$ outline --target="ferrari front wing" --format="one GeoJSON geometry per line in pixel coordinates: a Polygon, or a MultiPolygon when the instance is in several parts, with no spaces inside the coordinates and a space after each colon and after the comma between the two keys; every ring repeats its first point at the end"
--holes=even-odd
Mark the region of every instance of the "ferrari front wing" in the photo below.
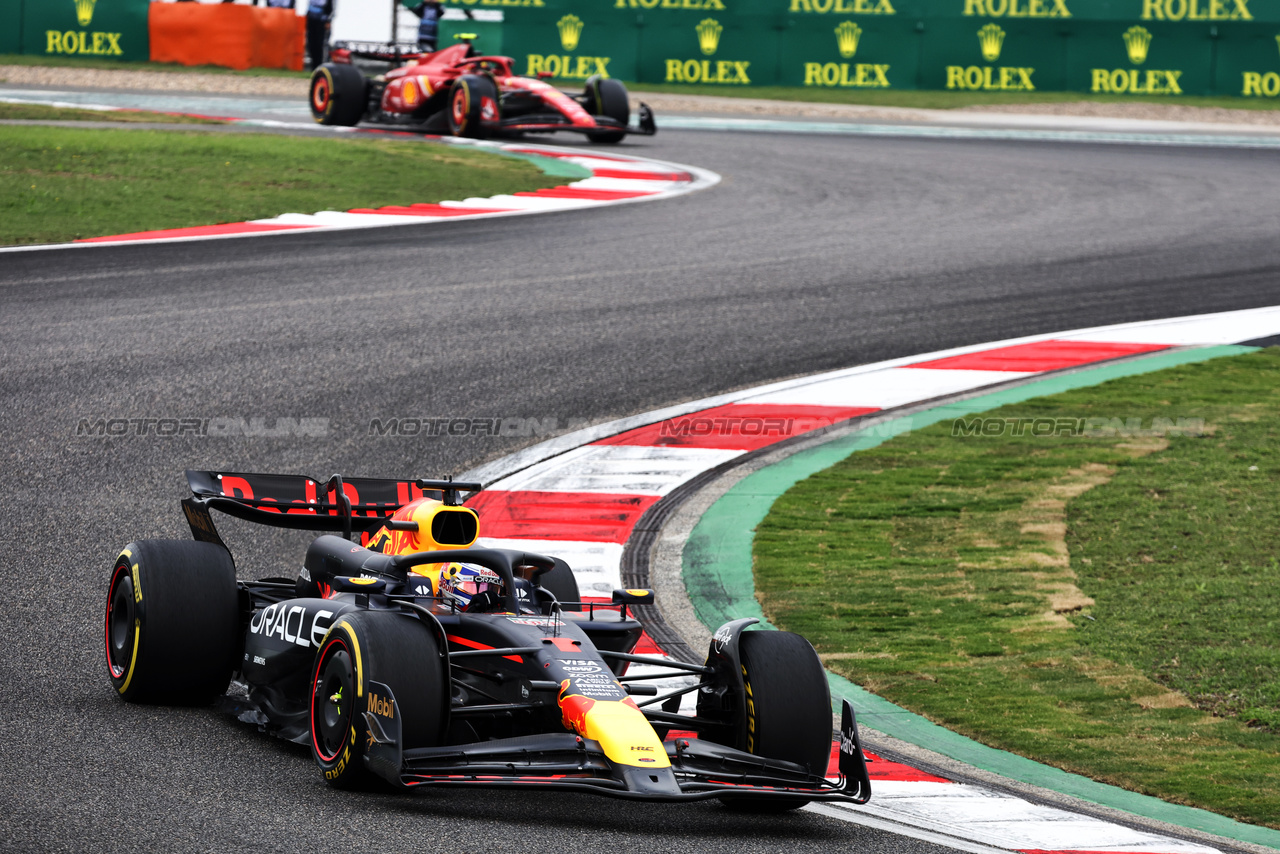
{"type": "Polygon", "coordinates": [[[514,132],[539,132],[568,131],[586,133],[601,131],[620,130],[629,135],[655,135],[657,130],[652,111],[647,105],[641,103],[638,112],[638,122],[633,125],[623,125],[604,117],[595,117],[597,124],[593,126],[576,125],[561,113],[551,112],[530,114],[501,119],[495,126],[503,131],[514,132]]]}

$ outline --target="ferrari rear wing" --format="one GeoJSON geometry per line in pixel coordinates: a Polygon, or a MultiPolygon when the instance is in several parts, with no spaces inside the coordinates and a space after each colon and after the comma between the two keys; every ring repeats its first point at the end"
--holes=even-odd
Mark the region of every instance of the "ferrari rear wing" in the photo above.
{"type": "Polygon", "coordinates": [[[423,50],[414,42],[385,42],[339,41],[332,45],[330,56],[331,61],[341,64],[350,64],[351,58],[358,58],[397,63],[426,56],[429,52],[423,50]]]}
{"type": "Polygon", "coordinates": [[[341,532],[350,540],[354,532],[371,533],[391,524],[390,517],[402,506],[423,497],[434,498],[450,505],[461,504],[461,493],[474,493],[483,489],[482,484],[423,479],[403,480],[355,477],[347,478],[337,474],[325,481],[299,475],[187,470],[185,474],[193,495],[181,502],[194,539],[222,544],[209,511],[216,510],[243,520],[272,527],[298,530],[341,532]]]}

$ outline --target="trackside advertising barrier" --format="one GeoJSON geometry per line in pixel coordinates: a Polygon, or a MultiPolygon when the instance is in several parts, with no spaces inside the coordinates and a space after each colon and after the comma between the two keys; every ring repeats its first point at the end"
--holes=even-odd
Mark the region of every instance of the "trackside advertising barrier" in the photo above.
{"type": "Polygon", "coordinates": [[[22,4],[21,0],[0,0],[0,53],[21,53],[21,36],[22,4]]]}
{"type": "MultiPolygon", "coordinates": [[[[520,73],[548,72],[561,79],[584,80],[595,73],[646,83],[703,84],[746,87],[771,85],[855,89],[928,89],[993,92],[1062,90],[1126,96],[1225,95],[1280,99],[1280,0],[444,0],[447,9],[503,14],[503,23],[494,24],[491,14],[464,21],[452,16],[441,26],[442,43],[456,30],[480,32],[479,48],[515,56],[520,73]]],[[[132,60],[148,60],[148,0],[0,0],[0,52],[132,60]]]]}
{"type": "Polygon", "coordinates": [[[747,87],[767,85],[864,89],[931,89],[998,92],[1065,90],[1105,94],[1157,96],[1222,94],[1258,98],[1280,97],[1280,0],[588,0],[445,0],[448,7],[504,10],[502,45],[524,75],[546,72],[568,80],[583,80],[595,73],[641,82],[747,87]]]}
{"type": "Polygon", "coordinates": [[[0,0],[0,51],[51,56],[74,56],[107,59],[146,61],[149,56],[147,0],[0,0]]]}

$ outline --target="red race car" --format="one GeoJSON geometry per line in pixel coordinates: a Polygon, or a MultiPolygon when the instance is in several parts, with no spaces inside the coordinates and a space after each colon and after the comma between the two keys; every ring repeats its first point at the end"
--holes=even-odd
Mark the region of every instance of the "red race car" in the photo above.
{"type": "Polygon", "coordinates": [[[627,90],[620,81],[595,75],[587,80],[582,94],[568,94],[539,79],[516,76],[509,57],[477,55],[467,35],[459,44],[430,53],[406,52],[398,45],[337,42],[328,61],[315,70],[311,79],[310,106],[315,120],[321,124],[353,126],[362,121],[413,126],[427,132],[477,138],[563,131],[583,133],[594,143],[618,143],[629,134],[653,135],[657,130],[650,107],[640,104],[637,125],[629,125],[630,107],[627,90]],[[353,63],[354,59],[377,60],[398,66],[371,78],[353,63]]]}

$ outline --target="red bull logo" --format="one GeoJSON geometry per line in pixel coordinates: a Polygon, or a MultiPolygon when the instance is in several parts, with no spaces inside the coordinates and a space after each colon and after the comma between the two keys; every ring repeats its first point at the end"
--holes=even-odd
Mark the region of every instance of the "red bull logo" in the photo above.
{"type": "Polygon", "coordinates": [[[568,730],[585,738],[597,741],[608,758],[618,764],[654,768],[671,766],[660,740],[631,697],[619,701],[599,700],[579,694],[569,694],[570,680],[562,680],[559,701],[564,725],[568,730]]]}
{"type": "Polygon", "coordinates": [[[587,714],[596,705],[596,700],[577,694],[566,695],[564,692],[568,690],[570,683],[566,678],[561,684],[561,695],[558,701],[562,711],[562,722],[566,729],[579,735],[586,735],[587,727],[587,714]]]}

